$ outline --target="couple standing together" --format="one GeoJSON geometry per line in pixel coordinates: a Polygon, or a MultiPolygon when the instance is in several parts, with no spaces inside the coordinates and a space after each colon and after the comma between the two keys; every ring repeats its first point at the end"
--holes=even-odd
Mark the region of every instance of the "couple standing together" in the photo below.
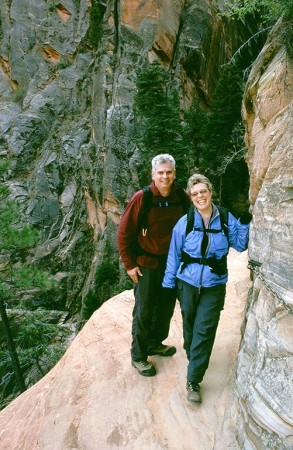
{"type": "Polygon", "coordinates": [[[194,174],[189,178],[186,193],[174,183],[176,176],[175,160],[170,154],[162,154],[152,158],[152,181],[149,191],[151,200],[145,220],[145,195],[144,190],[137,191],[130,200],[125,210],[118,227],[118,246],[121,258],[127,272],[134,284],[135,303],[133,311],[131,357],[132,366],[143,376],[155,376],[156,369],[152,362],[147,359],[149,355],[170,356],[176,353],[176,348],[162,343],[168,336],[170,324],[177,297],[180,304],[183,322],[184,348],[188,359],[187,378],[187,399],[192,402],[201,403],[200,384],[208,367],[221,311],[224,306],[227,278],[227,256],[230,246],[240,252],[246,250],[248,241],[250,213],[238,220],[229,212],[227,220],[227,232],[224,230],[218,207],[212,203],[212,185],[204,175],[194,174]],[[192,200],[192,229],[187,231],[187,211],[192,200]]]}

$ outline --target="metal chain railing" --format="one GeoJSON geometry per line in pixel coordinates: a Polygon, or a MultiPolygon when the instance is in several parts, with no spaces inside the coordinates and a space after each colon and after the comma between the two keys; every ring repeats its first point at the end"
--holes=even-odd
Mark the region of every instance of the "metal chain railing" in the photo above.
{"type": "Polygon", "coordinates": [[[293,311],[293,307],[292,306],[287,304],[280,296],[271,286],[266,280],[262,273],[260,272],[260,268],[262,264],[254,260],[249,260],[248,263],[248,269],[252,270],[256,276],[260,279],[268,291],[272,293],[274,297],[278,299],[278,300],[284,307],[286,309],[291,312],[293,311]]]}

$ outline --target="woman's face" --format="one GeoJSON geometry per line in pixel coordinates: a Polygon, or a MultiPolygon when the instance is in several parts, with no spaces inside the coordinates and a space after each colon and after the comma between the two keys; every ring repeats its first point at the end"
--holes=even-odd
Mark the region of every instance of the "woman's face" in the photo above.
{"type": "Polygon", "coordinates": [[[212,194],[208,187],[205,183],[200,183],[193,185],[190,190],[190,193],[191,199],[194,205],[200,213],[209,212],[211,211],[211,208],[212,194]]]}

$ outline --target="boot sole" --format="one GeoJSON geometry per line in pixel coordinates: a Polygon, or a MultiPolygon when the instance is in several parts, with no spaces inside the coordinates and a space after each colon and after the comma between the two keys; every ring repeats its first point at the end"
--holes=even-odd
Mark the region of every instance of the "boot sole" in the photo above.
{"type": "Polygon", "coordinates": [[[140,375],[147,377],[151,377],[156,375],[156,371],[154,367],[154,370],[149,369],[146,371],[141,371],[135,366],[133,362],[131,363],[133,367],[137,370],[140,375]]]}
{"type": "Polygon", "coordinates": [[[198,404],[202,403],[202,400],[200,399],[196,400],[187,398],[188,401],[192,403],[197,403],[198,404]]]}

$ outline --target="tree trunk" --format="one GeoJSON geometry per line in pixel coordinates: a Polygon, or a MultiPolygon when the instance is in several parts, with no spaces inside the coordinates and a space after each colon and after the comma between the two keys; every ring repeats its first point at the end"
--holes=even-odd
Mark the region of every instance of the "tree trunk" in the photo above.
{"type": "Polygon", "coordinates": [[[11,331],[9,320],[7,315],[5,306],[4,301],[0,294],[0,313],[4,328],[9,352],[11,358],[12,364],[17,380],[19,386],[20,392],[24,392],[26,390],[26,386],[24,380],[21,369],[17,353],[14,343],[11,331]]]}

